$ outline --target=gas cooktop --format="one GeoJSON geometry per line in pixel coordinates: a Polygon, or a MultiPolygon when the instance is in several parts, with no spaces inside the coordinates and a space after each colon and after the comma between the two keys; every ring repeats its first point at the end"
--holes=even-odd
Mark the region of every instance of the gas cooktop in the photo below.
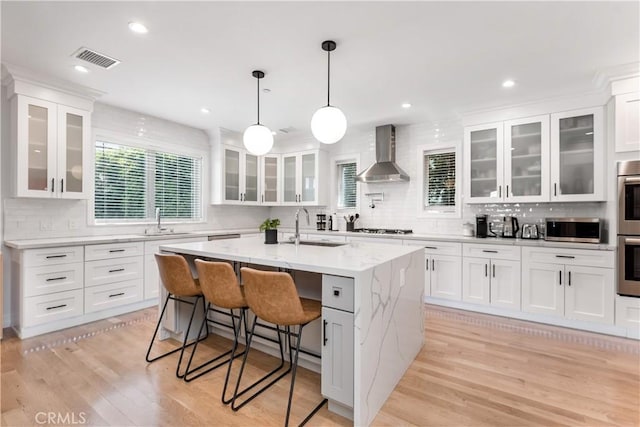
{"type": "Polygon", "coordinates": [[[403,229],[388,229],[368,228],[359,228],[361,229],[356,229],[353,231],[357,232],[371,234],[411,234],[413,230],[403,229]]]}

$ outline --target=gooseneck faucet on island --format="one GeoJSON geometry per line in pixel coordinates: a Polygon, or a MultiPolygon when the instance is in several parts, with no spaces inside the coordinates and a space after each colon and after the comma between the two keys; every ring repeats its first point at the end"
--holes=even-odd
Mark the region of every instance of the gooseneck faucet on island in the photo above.
{"type": "Polygon", "coordinates": [[[302,209],[304,211],[306,215],[307,225],[311,225],[310,224],[309,214],[306,208],[302,207],[296,211],[295,218],[295,229],[294,242],[296,246],[299,246],[300,242],[299,223],[299,214],[302,209]]]}

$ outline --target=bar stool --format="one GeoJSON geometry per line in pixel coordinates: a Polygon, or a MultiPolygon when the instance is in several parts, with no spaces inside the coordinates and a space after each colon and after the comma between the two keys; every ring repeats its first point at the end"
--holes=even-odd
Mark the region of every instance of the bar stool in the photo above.
{"type": "MultiPolygon", "coordinates": [[[[243,355],[244,352],[236,354],[243,318],[246,326],[246,310],[248,306],[244,296],[244,292],[237,279],[236,273],[231,265],[226,262],[205,261],[197,258],[195,263],[201,289],[207,302],[206,313],[215,312],[229,314],[212,307],[211,304],[224,309],[228,309],[230,313],[234,337],[233,345],[231,349],[192,369],[191,364],[198,346],[196,342],[188,362],[184,378],[187,383],[228,363],[228,367],[221,399],[224,404],[228,404],[233,399],[225,399],[231,367],[232,360],[243,355]],[[189,376],[229,355],[231,356],[204,371],[199,372],[195,375],[189,376]],[[234,310],[239,310],[238,316],[234,315],[234,310]]],[[[212,323],[227,327],[229,325],[210,319],[205,314],[199,332],[199,337],[207,324],[212,323]]]]}
{"type": "MultiPolygon", "coordinates": [[[[306,324],[321,317],[321,302],[299,297],[294,281],[288,273],[263,271],[242,267],[241,272],[244,283],[245,296],[250,309],[254,312],[255,316],[247,338],[247,345],[232,401],[232,409],[237,410],[253,399],[291,371],[291,382],[285,419],[285,426],[288,426],[301,342],[302,330],[306,324]],[[280,335],[280,326],[284,327],[284,333],[288,340],[290,365],[288,370],[262,388],[239,405],[235,405],[241,380],[258,318],[277,325],[278,338],[280,335]],[[291,341],[292,336],[296,338],[295,357],[293,356],[291,341]],[[298,333],[291,332],[291,326],[299,325],[298,333]]],[[[303,421],[300,425],[304,425],[324,404],[327,400],[323,399],[303,421]]]]}
{"type": "Polygon", "coordinates": [[[190,269],[185,258],[179,255],[167,254],[155,254],[161,280],[164,286],[167,291],[167,295],[146,355],[146,362],[153,362],[179,351],[180,355],[176,369],[176,377],[183,378],[185,374],[180,372],[181,365],[185,349],[201,340],[206,339],[208,335],[208,326],[207,333],[203,338],[199,335],[194,342],[187,344],[190,330],[199,300],[202,300],[203,309],[205,309],[204,298],[197,279],[194,279],[190,269]],[[193,306],[188,326],[185,332],[183,342],[181,346],[155,357],[150,358],[150,354],[169,301],[172,300],[193,306]],[[183,299],[187,297],[195,297],[195,301],[183,299]]]}

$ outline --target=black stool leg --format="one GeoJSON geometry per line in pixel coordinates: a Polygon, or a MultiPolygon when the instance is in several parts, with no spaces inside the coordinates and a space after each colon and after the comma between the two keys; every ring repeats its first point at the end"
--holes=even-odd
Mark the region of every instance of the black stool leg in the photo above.
{"type": "Polygon", "coordinates": [[[150,355],[152,347],[156,337],[169,300],[171,295],[172,294],[168,293],[164,303],[163,308],[160,315],[153,335],[146,354],[146,361],[149,363],[164,357],[177,351],[181,349],[179,348],[174,350],[166,353],[162,355],[150,359],[150,355]]]}
{"type": "MultiPolygon", "coordinates": [[[[196,300],[193,304],[193,307],[189,322],[184,336],[182,350],[180,354],[176,370],[176,378],[183,378],[186,372],[182,374],[180,373],[180,369],[182,361],[184,354],[184,350],[187,346],[186,342],[187,343],[190,330],[195,314],[197,307],[198,301],[202,300],[204,306],[204,298],[201,296],[197,296],[196,300]]],[[[189,345],[194,344],[202,339],[198,336],[194,342],[189,345]]]]}
{"type": "Polygon", "coordinates": [[[228,404],[232,402],[233,398],[229,399],[225,399],[228,384],[233,362],[235,358],[245,354],[248,350],[248,345],[246,345],[247,334],[246,333],[247,329],[246,322],[246,311],[245,307],[240,309],[240,314],[237,328],[236,328],[232,309],[232,322],[234,329],[234,341],[228,366],[222,393],[221,400],[224,405],[228,404]],[[243,319],[245,324],[245,351],[237,355],[236,356],[236,351],[238,346],[241,329],[243,323],[243,319]]]}
{"type": "Polygon", "coordinates": [[[278,336],[281,359],[279,366],[241,391],[239,391],[239,387],[251,344],[257,320],[257,315],[254,319],[247,341],[247,347],[244,354],[243,360],[236,384],[234,395],[231,402],[231,406],[232,410],[237,411],[243,407],[263,392],[269,388],[285,376],[291,371],[291,365],[283,372],[244,401],[238,405],[236,405],[236,399],[279,372],[285,363],[284,358],[284,350],[280,330],[278,325],[276,325],[278,336]]]}

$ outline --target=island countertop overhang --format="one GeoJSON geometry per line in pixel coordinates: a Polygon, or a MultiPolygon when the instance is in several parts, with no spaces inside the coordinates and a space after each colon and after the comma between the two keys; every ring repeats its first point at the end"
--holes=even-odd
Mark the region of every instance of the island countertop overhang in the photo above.
{"type": "Polygon", "coordinates": [[[250,263],[283,268],[343,276],[352,276],[411,253],[424,250],[416,246],[404,246],[388,244],[352,242],[342,246],[330,247],[307,246],[303,245],[298,246],[286,243],[274,244],[265,244],[262,237],[247,238],[165,245],[161,246],[160,250],[199,257],[216,258],[246,263],[250,263]]]}

